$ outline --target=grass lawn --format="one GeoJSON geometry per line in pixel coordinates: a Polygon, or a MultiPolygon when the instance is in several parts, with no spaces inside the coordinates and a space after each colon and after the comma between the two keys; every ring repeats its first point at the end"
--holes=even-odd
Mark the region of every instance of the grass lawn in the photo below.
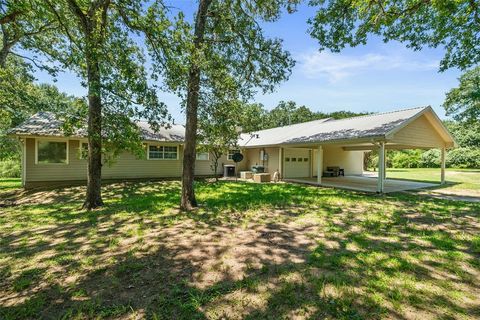
{"type": "Polygon", "coordinates": [[[0,192],[13,190],[21,188],[21,179],[19,178],[0,178],[0,192]]]}
{"type": "Polygon", "coordinates": [[[0,319],[138,319],[381,319],[476,319],[480,318],[480,204],[436,199],[404,194],[382,196],[288,184],[262,184],[226,182],[197,184],[197,198],[203,206],[195,213],[182,213],[178,209],[180,182],[122,183],[104,186],[105,208],[91,212],[80,211],[84,188],[78,187],[23,194],[15,206],[0,208],[0,319]]]}
{"type": "MultiPolygon", "coordinates": [[[[452,190],[453,191],[467,191],[480,192],[480,169],[446,169],[446,175],[447,185],[444,189],[444,191],[452,190]]],[[[403,179],[439,183],[440,181],[440,168],[415,168],[411,169],[401,168],[403,169],[395,168],[387,168],[387,178],[403,179]]]]}

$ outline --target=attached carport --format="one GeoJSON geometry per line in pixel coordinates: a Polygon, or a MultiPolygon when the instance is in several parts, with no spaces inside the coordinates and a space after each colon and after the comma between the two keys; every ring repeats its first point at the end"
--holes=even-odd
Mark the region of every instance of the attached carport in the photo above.
{"type": "MultiPolygon", "coordinates": [[[[445,127],[442,122],[431,108],[427,107],[413,116],[395,126],[386,132],[384,136],[373,140],[371,143],[363,143],[355,145],[343,146],[344,151],[368,151],[377,150],[379,159],[378,164],[377,189],[377,193],[390,192],[386,189],[398,189],[393,181],[386,180],[386,150],[425,149],[440,149],[441,159],[440,158],[441,166],[439,176],[440,184],[445,184],[445,169],[446,149],[455,147],[456,143],[451,135],[445,127]]],[[[420,184],[412,184],[404,183],[405,190],[418,188],[420,184]]]]}
{"type": "Polygon", "coordinates": [[[374,191],[380,193],[413,189],[419,187],[418,183],[412,181],[404,182],[386,181],[386,150],[420,149],[428,149],[437,148],[441,150],[441,156],[440,183],[445,183],[445,154],[447,149],[455,147],[455,141],[431,107],[414,108],[336,120],[332,119],[324,119],[277,128],[259,131],[242,137],[239,144],[247,148],[272,147],[278,147],[278,168],[281,175],[287,180],[366,191],[374,191]],[[376,188],[372,189],[372,177],[363,177],[363,157],[364,151],[378,150],[379,157],[378,166],[378,175],[375,179],[376,188]],[[339,177],[326,179],[322,177],[327,166],[336,166],[345,168],[345,176],[357,176],[356,180],[339,177]]]}

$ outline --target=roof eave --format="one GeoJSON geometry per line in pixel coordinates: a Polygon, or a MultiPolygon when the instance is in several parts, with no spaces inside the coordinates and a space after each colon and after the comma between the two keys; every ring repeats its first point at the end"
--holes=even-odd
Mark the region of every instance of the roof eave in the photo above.
{"type": "Polygon", "coordinates": [[[385,135],[373,135],[359,138],[339,139],[319,141],[297,142],[283,143],[267,144],[263,145],[245,146],[240,146],[241,148],[250,149],[255,148],[276,147],[280,147],[299,146],[303,145],[306,146],[314,144],[314,145],[337,144],[347,144],[358,143],[373,142],[371,143],[377,142],[386,141],[387,139],[385,135]]]}

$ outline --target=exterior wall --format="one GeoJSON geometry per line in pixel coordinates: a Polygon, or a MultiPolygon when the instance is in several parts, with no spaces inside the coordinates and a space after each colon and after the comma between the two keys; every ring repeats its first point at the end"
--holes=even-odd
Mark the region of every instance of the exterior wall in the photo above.
{"type": "Polygon", "coordinates": [[[396,133],[391,141],[392,142],[404,145],[423,147],[442,147],[446,144],[440,135],[430,122],[425,115],[423,115],[406,126],[396,133]]]}
{"type": "MultiPolygon", "coordinates": [[[[46,183],[68,181],[72,182],[81,181],[85,181],[87,177],[87,159],[79,159],[79,152],[80,140],[40,138],[44,140],[61,141],[68,141],[68,164],[35,164],[36,154],[35,147],[36,139],[28,137],[25,141],[25,180],[26,187],[38,186],[46,183]]],[[[158,160],[138,159],[133,155],[127,152],[122,153],[114,162],[112,165],[104,165],[102,169],[102,179],[125,179],[170,178],[178,178],[182,175],[183,146],[178,145],[178,159],[174,160],[158,160]]],[[[211,164],[211,154],[209,160],[197,160],[195,167],[195,174],[199,176],[205,176],[212,175],[211,164]]],[[[223,173],[223,164],[235,164],[225,155],[220,158],[217,174],[223,173]]],[[[245,159],[237,165],[237,170],[244,170],[247,161],[245,159]]],[[[175,145],[170,143],[165,145],[175,145]]]]}
{"type": "MultiPolygon", "coordinates": [[[[202,176],[211,176],[213,173],[211,166],[212,164],[212,156],[210,153],[209,158],[209,160],[197,160],[195,166],[195,175],[202,176]]],[[[223,174],[223,165],[226,164],[235,164],[232,160],[228,160],[227,155],[222,155],[222,156],[218,161],[217,174],[223,174]]],[[[241,165],[247,161],[243,159],[243,161],[237,164],[237,170],[239,170],[243,166],[241,165]]]]}
{"type": "MultiPolygon", "coordinates": [[[[68,144],[68,157],[69,159],[68,164],[35,164],[35,146],[36,140],[31,138],[26,138],[26,166],[25,170],[26,176],[26,182],[33,181],[52,181],[75,180],[86,180],[87,164],[86,160],[79,160],[78,157],[79,140],[71,140],[68,144]]],[[[47,140],[54,140],[58,141],[58,139],[44,139],[47,140]]],[[[61,141],[69,141],[65,139],[61,141]]]]}
{"type": "MultiPolygon", "coordinates": [[[[303,177],[316,176],[317,172],[316,163],[316,150],[301,148],[283,148],[283,178],[298,178],[303,177]],[[302,158],[301,162],[284,161],[286,157],[291,158],[302,158]],[[303,160],[307,158],[307,163],[303,160]]],[[[324,146],[324,160],[323,167],[325,170],[327,166],[339,166],[345,169],[345,175],[361,175],[363,172],[363,151],[345,151],[339,146],[324,146]]],[[[280,169],[279,154],[279,148],[265,148],[264,150],[268,155],[268,159],[264,164],[268,173],[272,173],[280,169]]],[[[263,148],[256,148],[252,149],[247,149],[245,153],[247,160],[247,170],[250,170],[251,166],[257,164],[262,165],[260,158],[260,152],[263,148]]]]}
{"type": "MultiPolygon", "coordinates": [[[[363,172],[363,159],[364,155],[363,151],[344,151],[341,146],[325,146],[324,144],[323,149],[323,171],[329,166],[338,166],[345,170],[345,175],[361,175],[363,172]]],[[[317,173],[316,158],[317,150],[313,150],[313,175],[317,177],[317,173]]]]}
{"type": "MultiPolygon", "coordinates": [[[[122,153],[111,166],[107,165],[102,167],[102,178],[109,179],[136,178],[152,178],[177,177],[181,176],[182,168],[182,146],[179,146],[178,151],[178,159],[174,160],[160,159],[151,160],[145,159],[139,159],[127,152],[122,153]]],[[[82,161],[87,162],[87,159],[82,161]]]]}
{"type": "Polygon", "coordinates": [[[251,167],[255,165],[261,165],[265,166],[265,172],[273,173],[277,170],[279,170],[279,148],[255,148],[253,149],[246,149],[245,151],[246,159],[245,163],[244,170],[251,170],[251,167]],[[260,160],[260,154],[263,149],[267,156],[267,160],[260,160]]]}

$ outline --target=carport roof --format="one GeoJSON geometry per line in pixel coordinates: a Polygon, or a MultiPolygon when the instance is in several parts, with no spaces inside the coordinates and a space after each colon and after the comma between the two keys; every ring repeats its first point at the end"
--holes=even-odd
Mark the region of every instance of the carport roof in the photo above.
{"type": "MultiPolygon", "coordinates": [[[[329,118],[286,126],[263,130],[246,134],[242,134],[239,140],[239,145],[243,147],[253,147],[273,145],[306,144],[336,141],[359,140],[371,139],[380,140],[386,139],[392,133],[402,128],[421,115],[427,112],[433,113],[434,117],[440,124],[447,136],[451,137],[431,107],[427,106],[374,114],[336,120],[329,118]]],[[[454,142],[452,137],[451,141],[454,142]]]]}

